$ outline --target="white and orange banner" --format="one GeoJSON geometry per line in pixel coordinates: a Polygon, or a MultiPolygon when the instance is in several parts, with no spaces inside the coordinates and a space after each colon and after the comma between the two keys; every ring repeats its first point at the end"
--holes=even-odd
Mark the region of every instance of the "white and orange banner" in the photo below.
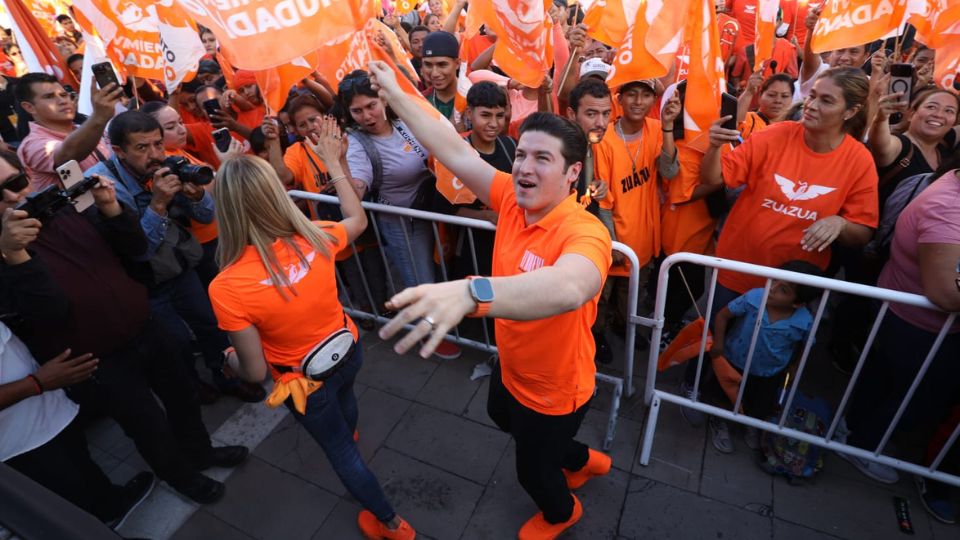
{"type": "Polygon", "coordinates": [[[272,68],[312,53],[332,42],[340,43],[349,39],[370,19],[376,16],[374,2],[359,0],[261,0],[256,2],[240,1],[176,0],[198,22],[213,31],[227,60],[236,67],[255,71],[272,68]]]}
{"type": "Polygon", "coordinates": [[[40,23],[25,4],[23,0],[0,0],[5,6],[13,22],[12,29],[20,47],[23,58],[30,71],[36,71],[48,73],[56,76],[64,85],[69,85],[75,89],[79,89],[79,84],[72,72],[68,69],[58,50],[40,23]]]}
{"type": "Polygon", "coordinates": [[[772,58],[776,37],[776,19],[780,6],[780,0],[757,0],[755,35],[755,51],[754,64],[751,69],[756,70],[760,69],[764,62],[772,58]]]}
{"type": "Polygon", "coordinates": [[[708,142],[707,134],[710,126],[719,116],[722,92],[726,85],[724,74],[724,66],[713,0],[694,0],[691,4],[689,12],[687,31],[690,52],[684,108],[684,127],[690,147],[706,150],[708,142]]]}
{"type": "MultiPolygon", "coordinates": [[[[498,37],[494,52],[494,62],[509,76],[525,86],[534,88],[539,87],[554,60],[552,31],[552,22],[547,12],[552,0],[476,0],[470,3],[468,13],[473,13],[475,17],[474,21],[481,21],[490,28],[498,37]]],[[[467,21],[468,30],[472,24],[467,21]]]]}
{"type": "Polygon", "coordinates": [[[904,19],[907,7],[907,0],[828,0],[824,2],[819,21],[813,31],[812,50],[817,53],[861,45],[883,38],[891,32],[897,31],[904,19]]]}
{"type": "Polygon", "coordinates": [[[148,0],[73,0],[78,24],[87,31],[95,32],[103,42],[110,57],[118,66],[122,66],[129,74],[144,78],[163,81],[167,89],[173,90],[182,81],[192,77],[200,60],[205,53],[194,22],[185,11],[171,0],[155,2],[148,0]]]}
{"type": "Polygon", "coordinates": [[[628,82],[665,75],[676,61],[676,56],[680,52],[684,38],[685,16],[689,13],[691,4],[698,0],[649,0],[641,2],[630,24],[623,42],[618,45],[608,82],[609,86],[616,87],[628,82]]]}

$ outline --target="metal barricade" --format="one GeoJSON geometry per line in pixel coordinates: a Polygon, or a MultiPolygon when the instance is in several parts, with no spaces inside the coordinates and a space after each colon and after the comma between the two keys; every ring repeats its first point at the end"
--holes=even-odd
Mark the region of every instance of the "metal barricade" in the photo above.
{"type": "Polygon", "coordinates": [[[653,320],[643,322],[652,328],[651,342],[644,397],[649,409],[641,449],[640,464],[648,465],[654,440],[660,407],[665,402],[687,407],[719,418],[803,441],[832,450],[889,466],[907,472],[954,485],[960,487],[960,478],[937,469],[960,435],[960,424],[956,427],[935,459],[927,467],[882,454],[958,314],[950,312],[939,332],[877,447],[871,451],[852,446],[835,439],[841,420],[890,304],[895,303],[943,312],[923,296],[713,257],[689,253],[678,253],[666,258],[660,270],[653,320]],[[739,412],[749,374],[759,333],[761,316],[754,327],[737,398],[732,409],[719,408],[696,400],[705,353],[709,325],[705,325],[700,345],[693,399],[656,388],[659,349],[662,333],[670,267],[680,263],[691,263],[711,268],[704,320],[710,321],[719,270],[728,270],[766,278],[760,312],[765,310],[772,279],[778,279],[823,290],[808,337],[805,343],[781,413],[777,422],[759,420],[739,412]],[[826,434],[822,437],[792,429],[784,426],[802,379],[819,325],[832,292],[868,298],[880,302],[880,308],[826,434]]]}
{"type": "MultiPolygon", "coordinates": [[[[439,224],[444,224],[462,227],[466,230],[473,273],[479,274],[474,230],[495,231],[496,226],[486,221],[363,201],[362,205],[368,214],[369,224],[379,245],[383,246],[381,229],[376,217],[386,215],[422,220],[431,224],[435,245],[438,251],[440,274],[438,281],[447,281],[449,276],[439,224]]],[[[624,361],[624,378],[598,372],[595,379],[612,386],[611,407],[608,414],[607,427],[602,447],[606,452],[610,449],[615,433],[621,398],[624,392],[629,396],[634,394],[632,383],[635,331],[637,324],[651,320],[631,315],[627,321],[624,361]]],[[[490,337],[489,319],[481,319],[483,341],[463,336],[458,325],[443,339],[460,345],[495,354],[497,350],[490,337]]],[[[365,311],[355,304],[344,290],[345,277],[338,268],[337,279],[346,312],[353,318],[370,320],[378,324],[386,324],[390,319],[374,311],[365,311]]],[[[623,254],[631,263],[631,272],[629,278],[629,290],[630,300],[627,313],[635,313],[639,283],[638,259],[630,248],[615,241],[612,249],[623,254]]],[[[369,306],[377,306],[369,281],[355,245],[353,245],[353,258],[359,270],[362,292],[369,306]]],[[[292,198],[308,200],[313,204],[320,203],[339,205],[339,200],[334,196],[291,190],[289,194],[292,198]]],[[[398,291],[386,254],[381,250],[382,263],[387,276],[387,283],[393,290],[398,291]]],[[[413,260],[414,254],[410,239],[404,230],[405,247],[413,260]]]]}

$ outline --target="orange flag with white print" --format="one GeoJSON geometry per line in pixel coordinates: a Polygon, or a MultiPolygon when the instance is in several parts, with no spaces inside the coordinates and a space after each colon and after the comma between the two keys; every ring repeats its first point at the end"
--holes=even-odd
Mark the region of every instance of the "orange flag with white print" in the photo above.
{"type": "Polygon", "coordinates": [[[618,45],[608,82],[609,86],[616,87],[628,82],[647,78],[660,77],[666,74],[675,62],[684,40],[685,16],[689,11],[690,4],[699,0],[648,0],[641,3],[628,29],[623,41],[618,45]]]}
{"type": "Polygon", "coordinates": [[[330,42],[341,43],[344,39],[348,39],[370,19],[375,18],[376,14],[374,2],[359,0],[261,0],[256,2],[240,1],[176,0],[198,22],[214,31],[226,59],[237,68],[257,71],[278,66],[322,49],[324,56],[328,51],[323,47],[330,42]]]}
{"type": "Polygon", "coordinates": [[[943,88],[956,92],[960,91],[957,84],[960,67],[960,0],[909,0],[907,20],[917,28],[917,39],[937,52],[933,82],[943,88]]]}
{"type": "Polygon", "coordinates": [[[464,205],[473,203],[477,198],[475,194],[468,189],[457,176],[438,160],[434,160],[437,190],[452,204],[457,205],[464,205]]]}
{"type": "Polygon", "coordinates": [[[684,108],[684,127],[689,146],[705,151],[709,141],[707,135],[710,126],[719,116],[722,92],[725,87],[724,66],[713,0],[694,0],[690,5],[687,31],[689,47],[689,59],[684,108]]]}
{"type": "Polygon", "coordinates": [[[73,72],[69,70],[60,56],[58,50],[39,22],[22,0],[3,0],[12,22],[12,29],[19,45],[25,62],[31,71],[40,71],[56,76],[62,84],[69,85],[75,89],[79,89],[79,84],[73,72]]]}
{"type": "Polygon", "coordinates": [[[493,59],[503,72],[525,86],[535,88],[540,86],[553,61],[552,22],[547,12],[552,0],[474,0],[469,7],[469,12],[476,10],[475,16],[492,30],[498,37],[495,47],[493,59]]]}
{"type": "Polygon", "coordinates": [[[754,65],[750,69],[757,70],[767,60],[773,57],[774,44],[776,39],[776,19],[780,4],[780,0],[758,0],[756,10],[755,45],[755,56],[754,65]]]}
{"type": "Polygon", "coordinates": [[[45,34],[52,39],[57,36],[56,15],[63,13],[67,13],[67,6],[52,0],[22,0],[25,6],[36,19],[45,34]]]}
{"type": "Polygon", "coordinates": [[[122,66],[130,75],[162,81],[168,89],[173,89],[182,81],[193,77],[198,63],[205,53],[194,22],[182,8],[171,0],[156,2],[148,0],[74,0],[75,15],[79,25],[90,33],[95,33],[103,42],[108,54],[117,66],[122,66]]]}
{"type": "Polygon", "coordinates": [[[907,0],[827,0],[823,5],[819,21],[813,31],[812,50],[817,53],[861,45],[884,37],[900,27],[906,14],[907,0]]]}

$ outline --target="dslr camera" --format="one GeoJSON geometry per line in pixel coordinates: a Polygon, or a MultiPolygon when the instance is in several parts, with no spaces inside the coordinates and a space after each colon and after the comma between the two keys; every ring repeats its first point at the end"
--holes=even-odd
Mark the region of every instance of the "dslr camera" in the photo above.
{"type": "Polygon", "coordinates": [[[164,159],[163,165],[170,169],[170,173],[178,177],[180,181],[200,186],[210,184],[214,178],[214,170],[208,166],[191,164],[187,159],[181,156],[170,156],[164,159]]]}
{"type": "Polygon", "coordinates": [[[86,177],[80,182],[67,189],[63,189],[57,185],[50,186],[41,191],[29,195],[26,200],[19,204],[15,209],[26,211],[29,217],[45,222],[51,218],[60,210],[66,206],[72,204],[77,198],[86,193],[98,184],[99,177],[86,177]]]}

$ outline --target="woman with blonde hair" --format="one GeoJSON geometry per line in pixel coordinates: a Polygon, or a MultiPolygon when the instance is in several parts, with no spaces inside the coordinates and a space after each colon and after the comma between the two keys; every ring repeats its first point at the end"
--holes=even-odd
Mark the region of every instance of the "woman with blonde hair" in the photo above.
{"type": "Polygon", "coordinates": [[[358,525],[366,538],[414,539],[415,530],[394,511],[375,476],[360,457],[355,439],[358,411],[353,385],[362,363],[362,348],[356,344],[359,335],[353,321],[345,314],[338,298],[334,266],[336,253],[348,247],[365,229],[368,221],[343,165],[344,142],[334,119],[327,118],[310,140],[310,148],[324,161],[341,203],[344,219],[338,222],[310,222],[288,197],[272,166],[261,158],[244,155],[224,161],[219,171],[215,199],[220,230],[219,262],[222,270],[210,287],[210,296],[221,328],[228,332],[237,351],[229,361],[246,381],[262,381],[268,369],[276,384],[266,403],[273,408],[283,403],[323,449],[340,480],[355,499],[364,507],[358,517],[358,525]],[[348,335],[349,348],[337,356],[330,354],[329,345],[342,343],[348,335]],[[326,367],[321,374],[312,369],[319,362],[326,367]]]}

